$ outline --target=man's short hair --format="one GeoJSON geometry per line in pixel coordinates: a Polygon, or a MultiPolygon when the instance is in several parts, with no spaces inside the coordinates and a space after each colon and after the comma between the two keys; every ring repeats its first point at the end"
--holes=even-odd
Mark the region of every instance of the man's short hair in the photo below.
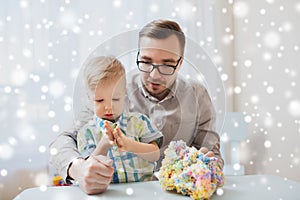
{"type": "Polygon", "coordinates": [[[176,35],[179,41],[181,49],[181,50],[182,57],[184,53],[185,43],[185,36],[179,25],[175,22],[170,20],[154,20],[146,25],[140,30],[139,35],[139,44],[142,37],[148,37],[156,39],[164,39],[174,34],[176,35]]]}

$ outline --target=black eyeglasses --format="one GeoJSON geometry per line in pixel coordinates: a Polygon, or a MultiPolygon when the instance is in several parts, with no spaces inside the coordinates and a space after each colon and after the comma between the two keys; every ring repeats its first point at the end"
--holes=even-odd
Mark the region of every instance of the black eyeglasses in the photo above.
{"type": "Polygon", "coordinates": [[[155,69],[157,69],[160,74],[165,75],[173,75],[179,63],[182,58],[182,57],[179,58],[176,65],[175,66],[171,65],[164,64],[156,65],[150,62],[143,61],[139,61],[138,59],[139,55],[140,52],[138,52],[136,60],[136,64],[137,64],[139,70],[143,72],[150,73],[155,69]]]}

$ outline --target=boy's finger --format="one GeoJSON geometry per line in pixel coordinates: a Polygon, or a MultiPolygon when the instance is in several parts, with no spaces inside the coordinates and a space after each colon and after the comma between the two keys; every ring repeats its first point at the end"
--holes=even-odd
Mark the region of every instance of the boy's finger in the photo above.
{"type": "Polygon", "coordinates": [[[117,130],[115,130],[112,132],[115,139],[119,138],[119,135],[117,130]]]}
{"type": "Polygon", "coordinates": [[[104,127],[107,131],[112,132],[113,130],[109,122],[107,121],[104,122],[104,127]]]}
{"type": "Polygon", "coordinates": [[[113,140],[109,140],[109,144],[112,145],[116,144],[115,143],[113,140]]]}
{"type": "Polygon", "coordinates": [[[106,132],[105,136],[106,135],[107,138],[108,136],[109,143],[113,145],[115,143],[114,139],[115,141],[114,135],[110,132],[111,133],[106,132]]]}
{"type": "Polygon", "coordinates": [[[107,131],[105,131],[105,135],[111,140],[114,140],[114,136],[113,132],[107,131]]]}
{"type": "Polygon", "coordinates": [[[119,125],[117,125],[116,129],[115,129],[119,137],[121,137],[123,133],[122,132],[119,125]]]}

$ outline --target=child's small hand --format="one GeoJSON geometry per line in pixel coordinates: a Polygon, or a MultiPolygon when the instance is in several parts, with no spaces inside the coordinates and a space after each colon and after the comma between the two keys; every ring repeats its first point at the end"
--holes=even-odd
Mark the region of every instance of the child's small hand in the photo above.
{"type": "Polygon", "coordinates": [[[111,145],[111,146],[115,144],[115,139],[113,134],[114,128],[110,125],[111,124],[107,121],[104,122],[104,127],[106,131],[105,132],[105,138],[106,136],[108,140],[110,145],[111,145]]]}
{"type": "Polygon", "coordinates": [[[124,134],[121,130],[119,125],[116,125],[118,126],[114,129],[113,134],[114,137],[116,141],[116,143],[121,151],[129,151],[130,145],[130,141],[132,140],[124,135],[124,134]]]}
{"type": "Polygon", "coordinates": [[[113,133],[113,129],[108,121],[105,121],[104,124],[105,131],[101,139],[98,143],[95,149],[92,154],[92,155],[96,156],[97,155],[102,155],[106,156],[107,154],[108,149],[114,145],[115,145],[114,139],[115,140],[113,133]]]}

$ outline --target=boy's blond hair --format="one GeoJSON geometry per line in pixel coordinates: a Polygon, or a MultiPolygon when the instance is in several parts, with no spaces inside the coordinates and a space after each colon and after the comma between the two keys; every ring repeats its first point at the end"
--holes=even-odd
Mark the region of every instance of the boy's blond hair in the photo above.
{"type": "Polygon", "coordinates": [[[98,57],[92,58],[87,64],[84,70],[84,76],[89,95],[93,95],[98,84],[102,82],[102,81],[115,79],[118,81],[122,81],[120,80],[124,79],[124,91],[126,87],[125,69],[121,62],[117,59],[115,57],[109,56],[100,56],[98,57]]]}

